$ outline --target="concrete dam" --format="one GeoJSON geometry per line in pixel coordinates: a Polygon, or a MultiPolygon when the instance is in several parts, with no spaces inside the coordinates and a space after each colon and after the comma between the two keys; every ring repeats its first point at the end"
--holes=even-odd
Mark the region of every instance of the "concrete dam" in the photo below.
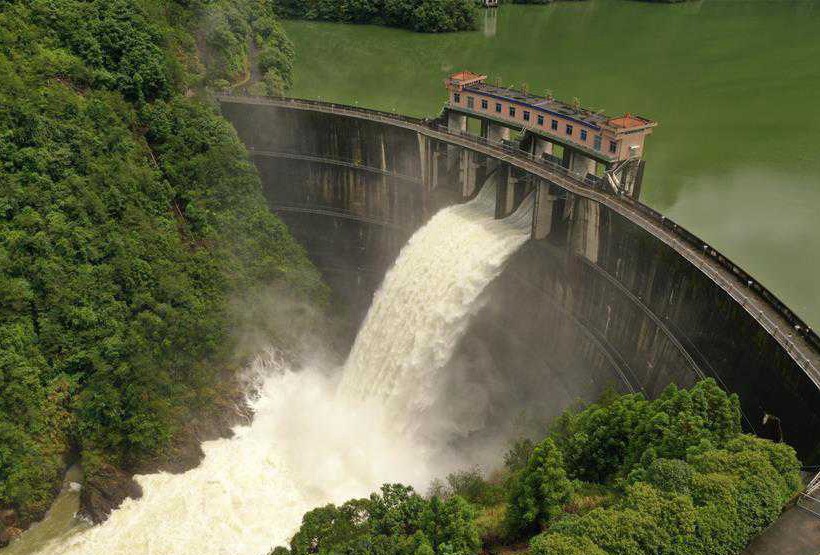
{"type": "Polygon", "coordinates": [[[656,396],[671,382],[685,387],[707,376],[740,397],[745,428],[762,436],[784,440],[796,448],[804,465],[820,464],[820,338],[761,284],[703,241],[634,199],[640,186],[640,166],[628,194],[612,191],[603,180],[576,172],[546,157],[533,155],[538,143],[526,134],[520,144],[488,141],[447,125],[447,118],[424,120],[313,101],[220,96],[221,109],[248,148],[260,174],[269,206],[284,219],[324,276],[345,319],[351,344],[378,287],[409,237],[441,208],[473,199],[487,185],[495,186],[495,214],[500,218],[511,214],[527,198],[533,199],[531,238],[510,258],[491,286],[447,366],[490,377],[493,383],[488,400],[492,425],[518,417],[521,407],[534,407],[540,417],[550,418],[580,399],[590,401],[609,387],[656,396]]]}

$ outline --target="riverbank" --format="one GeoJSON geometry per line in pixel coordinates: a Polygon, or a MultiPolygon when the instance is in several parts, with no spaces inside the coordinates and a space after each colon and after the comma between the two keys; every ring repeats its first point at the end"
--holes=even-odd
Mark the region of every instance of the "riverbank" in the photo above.
{"type": "Polygon", "coordinates": [[[222,385],[217,392],[217,397],[189,420],[179,432],[167,449],[157,456],[125,469],[107,465],[95,472],[83,485],[78,516],[89,520],[95,524],[103,522],[127,498],[139,499],[142,495],[142,489],[134,479],[135,475],[151,474],[161,472],[180,474],[198,466],[204,457],[202,443],[219,439],[232,438],[234,426],[248,424],[253,418],[252,410],[248,402],[249,395],[253,395],[246,380],[242,377],[241,370],[224,371],[219,380],[222,385]]]}

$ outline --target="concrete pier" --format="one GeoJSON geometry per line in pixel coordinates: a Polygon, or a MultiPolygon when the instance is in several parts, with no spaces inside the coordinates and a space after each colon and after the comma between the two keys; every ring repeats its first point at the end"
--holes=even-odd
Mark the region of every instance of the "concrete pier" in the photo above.
{"type": "Polygon", "coordinates": [[[601,214],[600,205],[596,202],[592,200],[580,197],[574,197],[575,203],[574,216],[576,223],[573,227],[574,234],[573,239],[573,244],[575,251],[593,263],[597,263],[599,258],[601,214]]]}
{"type": "Polygon", "coordinates": [[[472,152],[467,150],[461,150],[459,153],[459,180],[462,198],[466,199],[471,197],[475,191],[477,183],[476,177],[478,164],[475,160],[472,152]]]}
{"type": "Polygon", "coordinates": [[[515,207],[515,195],[516,187],[519,181],[513,172],[511,167],[501,168],[502,175],[498,181],[499,185],[497,189],[496,214],[496,218],[503,218],[511,214],[515,207]]]}
{"type": "Polygon", "coordinates": [[[552,225],[554,204],[556,197],[551,194],[549,184],[541,182],[537,186],[533,230],[533,239],[539,240],[547,237],[552,232],[552,225]]]}

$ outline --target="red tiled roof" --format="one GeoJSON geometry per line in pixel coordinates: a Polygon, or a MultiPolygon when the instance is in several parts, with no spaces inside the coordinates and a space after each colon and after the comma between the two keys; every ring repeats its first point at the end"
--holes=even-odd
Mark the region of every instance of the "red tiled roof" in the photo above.
{"type": "Polygon", "coordinates": [[[451,80],[462,81],[469,81],[479,79],[486,79],[486,76],[478,74],[468,71],[461,71],[450,76],[451,80]]]}
{"type": "Polygon", "coordinates": [[[624,128],[630,128],[646,126],[652,123],[651,121],[641,117],[632,115],[627,113],[623,116],[617,118],[613,118],[607,121],[607,124],[613,127],[624,128]]]}

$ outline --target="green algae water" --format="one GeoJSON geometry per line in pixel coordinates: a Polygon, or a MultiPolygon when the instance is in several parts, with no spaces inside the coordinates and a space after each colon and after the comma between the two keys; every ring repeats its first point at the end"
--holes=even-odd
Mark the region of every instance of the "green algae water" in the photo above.
{"type": "Polygon", "coordinates": [[[820,0],[705,0],[673,5],[616,0],[589,0],[538,6],[509,5],[483,12],[478,32],[430,35],[371,26],[292,21],[284,24],[297,49],[293,96],[321,99],[417,115],[436,115],[446,98],[442,80],[453,70],[465,69],[485,73],[511,86],[526,83],[535,94],[550,90],[561,99],[580,98],[583,104],[613,113],[632,111],[660,121],[647,144],[643,200],[676,220],[741,264],[815,327],[820,327],[820,32],[820,0]]]}

